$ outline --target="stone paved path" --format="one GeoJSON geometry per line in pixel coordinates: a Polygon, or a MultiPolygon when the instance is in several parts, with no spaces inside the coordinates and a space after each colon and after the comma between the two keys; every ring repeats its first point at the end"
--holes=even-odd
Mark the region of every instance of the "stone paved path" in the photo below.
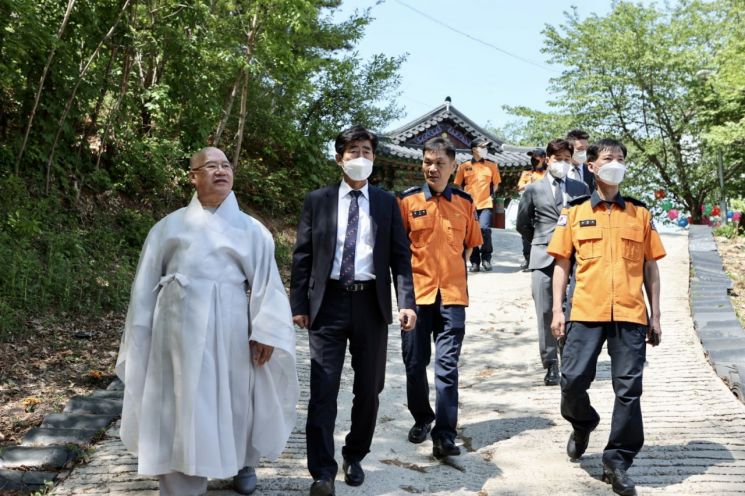
{"type": "MultiPolygon", "coordinates": [[[[612,494],[608,486],[599,480],[601,469],[600,455],[608,436],[613,395],[607,353],[601,354],[596,380],[589,394],[602,419],[581,462],[571,463],[564,452],[570,427],[559,415],[559,388],[543,386],[528,273],[518,272],[520,241],[515,232],[494,231],[495,269],[492,273],[478,273],[469,279],[471,302],[461,363],[460,434],[458,441],[465,453],[446,465],[431,458],[431,441],[412,446],[404,438],[412,423],[405,405],[405,382],[397,329],[391,327],[386,390],[382,393],[378,427],[371,454],[363,462],[368,478],[363,486],[353,489],[337,478],[338,495],[401,495],[412,494],[477,495],[612,494]]],[[[745,405],[738,402],[711,370],[693,329],[688,302],[688,256],[686,235],[662,237],[669,255],[661,263],[663,290],[662,307],[663,343],[656,349],[649,348],[642,402],[646,431],[646,444],[629,473],[637,481],[639,495],[656,494],[745,494],[745,405]]],[[[104,441],[96,445],[89,464],[76,468],[68,479],[51,493],[57,495],[88,494],[157,495],[157,481],[136,476],[136,460],[125,452],[112,427],[104,441]]],[[[302,331],[298,335],[298,359],[303,395],[299,406],[297,427],[281,460],[259,467],[259,495],[306,494],[311,481],[305,469],[303,428],[306,414],[308,361],[307,341],[302,331]]],[[[349,421],[351,398],[351,375],[345,372],[337,423],[337,459],[349,421]]],[[[228,481],[211,481],[209,495],[231,495],[228,481]]]]}

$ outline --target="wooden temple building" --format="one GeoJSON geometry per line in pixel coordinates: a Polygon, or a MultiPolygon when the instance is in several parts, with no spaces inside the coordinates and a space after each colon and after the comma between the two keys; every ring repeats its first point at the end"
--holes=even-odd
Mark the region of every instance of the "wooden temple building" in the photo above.
{"type": "Polygon", "coordinates": [[[422,171],[422,148],[424,143],[433,137],[440,136],[450,139],[456,148],[456,162],[460,164],[471,159],[470,141],[476,138],[484,138],[490,142],[488,159],[498,164],[502,182],[495,195],[503,198],[517,196],[517,182],[522,171],[530,166],[530,157],[526,154],[533,147],[523,147],[506,144],[498,137],[482,128],[453,106],[448,96],[443,104],[424,115],[397,129],[381,133],[373,173],[369,181],[390,191],[399,192],[424,182],[422,171]]]}

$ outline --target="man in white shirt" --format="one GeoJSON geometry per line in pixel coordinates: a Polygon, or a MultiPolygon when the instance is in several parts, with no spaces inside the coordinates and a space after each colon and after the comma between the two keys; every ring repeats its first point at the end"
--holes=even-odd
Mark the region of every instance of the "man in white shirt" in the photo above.
{"type": "Polygon", "coordinates": [[[370,450],[385,373],[388,325],[392,323],[391,280],[395,283],[399,310],[398,319],[402,329],[407,332],[415,327],[416,318],[409,245],[395,198],[389,193],[368,184],[378,141],[377,136],[359,125],[340,133],[336,140],[336,160],[343,173],[343,180],[338,184],[313,191],[306,196],[297,231],[291,278],[291,300],[293,320],[299,327],[308,329],[311,359],[310,397],[306,430],[308,468],[314,480],[310,490],[311,496],[335,495],[334,481],[339,467],[334,456],[334,432],[341,375],[348,341],[354,377],[351,428],[342,451],[345,482],[353,486],[362,485],[365,475],[360,462],[370,450]]]}
{"type": "Polygon", "coordinates": [[[573,146],[573,153],[571,159],[571,165],[567,177],[575,180],[584,182],[588,187],[591,193],[595,188],[594,174],[588,168],[586,162],[589,134],[581,129],[575,129],[568,132],[565,139],[573,146]]]}
{"type": "Polygon", "coordinates": [[[552,278],[554,267],[554,258],[546,252],[557,223],[561,211],[572,199],[590,194],[585,183],[568,178],[567,173],[571,167],[570,162],[573,151],[571,143],[565,140],[558,139],[550,142],[545,150],[548,157],[547,174],[540,180],[527,186],[520,200],[516,224],[516,229],[521,233],[523,240],[531,245],[529,264],[532,281],[532,290],[538,326],[539,348],[542,363],[546,373],[543,383],[548,386],[558,385],[559,375],[557,343],[550,328],[553,315],[552,278]]]}

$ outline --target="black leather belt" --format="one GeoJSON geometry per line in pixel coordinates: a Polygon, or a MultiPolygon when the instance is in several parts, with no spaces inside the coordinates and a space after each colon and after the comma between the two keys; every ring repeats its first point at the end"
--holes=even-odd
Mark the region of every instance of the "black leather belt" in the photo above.
{"type": "Polygon", "coordinates": [[[355,281],[349,285],[344,285],[338,280],[332,279],[328,279],[327,287],[342,291],[349,292],[357,292],[369,290],[374,288],[375,282],[374,280],[360,281],[355,281]]]}

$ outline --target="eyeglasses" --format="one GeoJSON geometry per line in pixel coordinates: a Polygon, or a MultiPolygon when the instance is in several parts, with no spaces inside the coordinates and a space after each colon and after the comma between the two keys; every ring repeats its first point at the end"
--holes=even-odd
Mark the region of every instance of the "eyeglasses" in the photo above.
{"type": "Polygon", "coordinates": [[[201,166],[190,170],[194,171],[205,170],[211,173],[215,172],[221,169],[225,170],[232,173],[233,167],[229,162],[207,162],[201,166]]]}

